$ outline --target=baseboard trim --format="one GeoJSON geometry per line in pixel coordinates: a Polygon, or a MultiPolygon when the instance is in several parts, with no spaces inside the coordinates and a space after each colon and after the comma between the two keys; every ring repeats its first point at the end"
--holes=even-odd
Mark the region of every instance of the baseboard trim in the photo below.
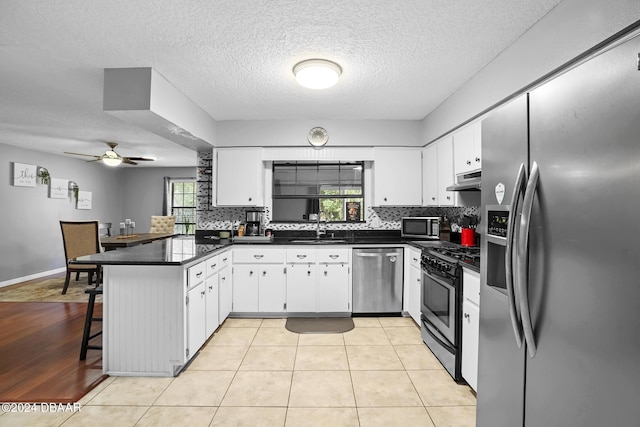
{"type": "Polygon", "coordinates": [[[65,272],[67,268],[63,267],[61,268],[55,269],[26,276],[16,278],[5,281],[0,282],[0,288],[27,281],[65,272]]]}

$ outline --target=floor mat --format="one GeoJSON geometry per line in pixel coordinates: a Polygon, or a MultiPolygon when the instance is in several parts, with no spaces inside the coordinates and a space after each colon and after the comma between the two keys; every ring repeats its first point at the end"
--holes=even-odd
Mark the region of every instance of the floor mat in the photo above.
{"type": "Polygon", "coordinates": [[[286,320],[285,328],[290,331],[301,334],[341,333],[351,331],[354,327],[353,319],[349,317],[327,318],[307,318],[293,317],[286,320]]]}

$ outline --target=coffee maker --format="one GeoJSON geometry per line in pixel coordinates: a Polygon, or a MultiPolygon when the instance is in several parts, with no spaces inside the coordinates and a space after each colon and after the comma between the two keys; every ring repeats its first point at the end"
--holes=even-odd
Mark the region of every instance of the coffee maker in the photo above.
{"type": "Polygon", "coordinates": [[[250,236],[259,236],[263,235],[263,223],[262,225],[263,212],[259,211],[246,211],[245,235],[250,236]]]}

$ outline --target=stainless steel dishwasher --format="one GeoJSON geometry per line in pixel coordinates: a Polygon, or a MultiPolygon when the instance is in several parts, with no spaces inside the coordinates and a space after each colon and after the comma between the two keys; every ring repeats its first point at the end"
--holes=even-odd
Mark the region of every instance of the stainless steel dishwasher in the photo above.
{"type": "Polygon", "coordinates": [[[362,248],[353,250],[353,313],[402,313],[403,297],[403,248],[362,248]]]}

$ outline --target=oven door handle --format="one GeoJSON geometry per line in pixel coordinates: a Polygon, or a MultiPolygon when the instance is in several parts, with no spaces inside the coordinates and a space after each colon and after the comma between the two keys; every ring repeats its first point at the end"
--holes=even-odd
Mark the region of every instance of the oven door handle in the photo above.
{"type": "Polygon", "coordinates": [[[539,179],[539,168],[537,162],[532,163],[531,173],[527,185],[523,203],[519,234],[517,251],[518,267],[518,290],[523,328],[525,338],[529,355],[532,359],[535,355],[537,350],[530,312],[528,293],[529,284],[528,275],[528,257],[529,247],[528,243],[531,218],[531,212],[536,192],[539,179]]]}
{"type": "MultiPolygon", "coordinates": [[[[444,341],[433,332],[429,326],[425,326],[424,329],[437,343],[443,347],[448,351],[453,354],[455,353],[455,349],[448,343],[444,341]]],[[[437,332],[437,328],[430,323],[427,319],[423,317],[422,322],[426,323],[436,330],[437,332]]]]}
{"type": "Polygon", "coordinates": [[[437,276],[435,275],[430,274],[428,271],[424,270],[423,269],[423,273],[431,279],[440,284],[450,289],[454,290],[456,289],[454,285],[452,283],[448,283],[437,276]]]}
{"type": "Polygon", "coordinates": [[[517,212],[521,194],[524,193],[526,182],[526,169],[523,162],[520,166],[514,186],[511,201],[511,209],[508,222],[506,239],[505,262],[506,285],[509,307],[509,312],[512,326],[518,348],[522,348],[523,340],[522,323],[516,305],[516,301],[514,283],[514,274],[513,267],[515,238],[517,234],[515,232],[517,212]]]}

